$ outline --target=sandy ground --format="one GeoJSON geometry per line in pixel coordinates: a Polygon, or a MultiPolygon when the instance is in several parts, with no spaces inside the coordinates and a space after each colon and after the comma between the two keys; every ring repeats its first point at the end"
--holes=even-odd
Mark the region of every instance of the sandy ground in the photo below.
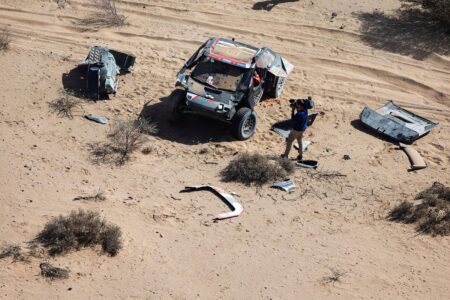
{"type": "Polygon", "coordinates": [[[80,208],[98,211],[108,220],[121,226],[124,237],[124,249],[112,259],[91,248],[49,260],[55,264],[72,270],[69,280],[49,282],[39,276],[39,258],[27,263],[14,263],[9,259],[0,260],[0,299],[317,299],[447,299],[450,292],[450,238],[417,235],[413,226],[387,222],[385,218],[389,208],[438,180],[449,185],[450,137],[450,43],[447,37],[437,37],[435,32],[412,28],[408,18],[398,19],[392,15],[399,3],[393,0],[371,1],[303,1],[282,3],[268,11],[254,1],[213,1],[199,0],[177,1],[120,1],[118,7],[127,17],[129,25],[119,28],[95,28],[79,24],[95,10],[89,0],[70,0],[64,9],[51,0],[0,0],[0,25],[10,25],[14,40],[9,51],[0,54],[0,205],[0,245],[21,244],[33,239],[49,218],[80,208]],[[257,109],[261,122],[253,139],[243,142],[234,141],[224,124],[197,118],[190,119],[187,127],[169,123],[167,97],[173,89],[175,76],[184,61],[209,36],[231,37],[259,46],[268,46],[286,57],[296,66],[281,98],[264,102],[257,109]],[[138,57],[134,73],[122,77],[119,93],[109,101],[86,103],[83,112],[105,115],[112,120],[134,117],[145,110],[157,121],[161,132],[147,143],[154,150],[148,156],[137,152],[129,163],[122,167],[92,164],[86,144],[105,140],[109,128],[82,119],[83,111],[77,111],[73,120],[58,118],[47,107],[67,82],[67,75],[86,55],[91,44],[104,44],[116,49],[133,52],[138,57]],[[338,171],[348,176],[332,179],[313,179],[309,173],[299,170],[293,178],[298,187],[291,195],[265,187],[260,189],[220,182],[220,172],[236,152],[253,151],[278,156],[283,150],[283,140],[270,130],[270,125],[289,116],[288,98],[312,95],[321,114],[307,134],[313,145],[304,156],[319,160],[322,171],[338,171]],[[439,123],[439,127],[414,144],[430,166],[418,172],[408,172],[408,158],[393,145],[361,130],[356,121],[365,104],[376,108],[389,99],[439,123]],[[183,186],[208,182],[237,193],[245,211],[239,218],[213,223],[212,215],[227,208],[209,192],[178,194],[183,186]],[[93,193],[101,188],[108,198],[103,202],[72,201],[74,197],[93,193]],[[332,269],[344,272],[340,282],[324,283],[323,278],[330,275],[332,269]],[[352,160],[342,160],[344,154],[349,154],[352,160]]]}

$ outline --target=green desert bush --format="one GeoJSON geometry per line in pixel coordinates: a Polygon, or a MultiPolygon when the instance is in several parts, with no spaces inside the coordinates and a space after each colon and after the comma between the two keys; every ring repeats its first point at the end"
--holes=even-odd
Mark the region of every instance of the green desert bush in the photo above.
{"type": "Polygon", "coordinates": [[[79,210],[73,211],[67,216],[61,216],[54,218],[47,223],[42,231],[38,235],[36,239],[44,248],[48,249],[50,255],[57,255],[66,253],[74,250],[78,250],[85,247],[91,247],[97,245],[102,246],[103,251],[111,256],[115,256],[122,247],[121,231],[118,226],[105,222],[98,213],[90,211],[79,210]]]}

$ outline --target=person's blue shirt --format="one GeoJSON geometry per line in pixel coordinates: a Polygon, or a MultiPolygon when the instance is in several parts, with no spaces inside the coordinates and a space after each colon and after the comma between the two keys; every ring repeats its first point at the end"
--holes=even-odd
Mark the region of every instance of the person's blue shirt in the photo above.
{"type": "Polygon", "coordinates": [[[297,131],[304,131],[307,129],[308,125],[308,112],[305,108],[304,110],[298,111],[292,118],[292,125],[294,130],[297,131]]]}

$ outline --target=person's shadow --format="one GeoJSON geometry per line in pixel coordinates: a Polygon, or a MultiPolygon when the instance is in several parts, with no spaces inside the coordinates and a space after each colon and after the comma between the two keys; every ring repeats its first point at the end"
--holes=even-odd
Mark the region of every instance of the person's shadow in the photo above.
{"type": "Polygon", "coordinates": [[[271,11],[276,5],[291,2],[297,2],[300,0],[271,0],[269,1],[260,1],[255,3],[252,8],[254,10],[262,10],[271,11]]]}

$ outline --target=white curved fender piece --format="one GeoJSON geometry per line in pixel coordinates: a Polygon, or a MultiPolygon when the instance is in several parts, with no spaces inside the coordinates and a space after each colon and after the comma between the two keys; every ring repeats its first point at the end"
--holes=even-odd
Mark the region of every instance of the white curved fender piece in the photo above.
{"type": "Polygon", "coordinates": [[[410,169],[408,170],[413,171],[423,169],[427,167],[427,165],[425,161],[419,153],[413,148],[401,143],[399,143],[399,147],[404,150],[404,151],[407,155],[410,161],[411,165],[410,169]]]}
{"type": "Polygon", "coordinates": [[[229,212],[220,213],[215,215],[215,219],[220,220],[239,216],[242,213],[243,209],[242,205],[236,201],[234,197],[220,188],[208,185],[198,185],[196,186],[189,186],[187,187],[182,191],[185,192],[203,190],[209,190],[213,192],[222,198],[229,206],[233,208],[233,210],[229,212]]]}

